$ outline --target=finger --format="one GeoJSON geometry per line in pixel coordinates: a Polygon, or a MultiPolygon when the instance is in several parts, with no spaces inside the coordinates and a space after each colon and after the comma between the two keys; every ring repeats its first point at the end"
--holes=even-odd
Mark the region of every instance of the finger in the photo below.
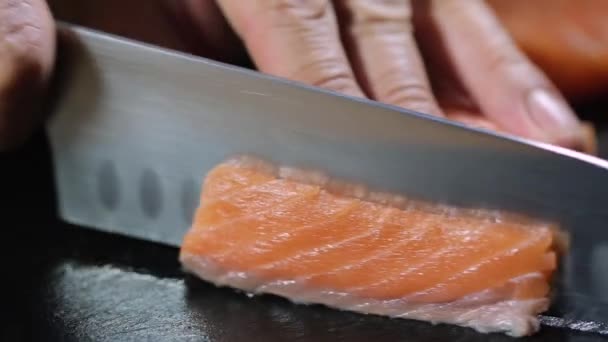
{"type": "Polygon", "coordinates": [[[594,125],[590,122],[584,121],[582,124],[581,134],[583,138],[582,139],[582,147],[581,151],[585,152],[592,155],[597,155],[598,151],[598,144],[596,132],[594,125]]]}
{"type": "Polygon", "coordinates": [[[527,137],[574,148],[580,149],[582,144],[581,124],[560,94],[544,75],[526,57],[516,46],[483,0],[432,0],[432,10],[435,22],[444,40],[448,54],[466,87],[476,100],[482,112],[509,132],[527,137]]]}
{"type": "Polygon", "coordinates": [[[456,108],[442,107],[446,115],[449,119],[463,123],[471,127],[485,129],[487,130],[500,132],[500,128],[493,122],[475,112],[472,112],[456,108]]]}
{"type": "Polygon", "coordinates": [[[344,40],[355,65],[355,71],[365,90],[371,97],[379,101],[396,105],[422,112],[437,115],[443,115],[433,96],[422,59],[419,53],[413,34],[411,21],[412,17],[412,8],[409,0],[338,0],[336,2],[340,19],[346,19],[347,25],[343,33],[344,40]]]}
{"type": "Polygon", "coordinates": [[[339,37],[334,10],[329,0],[296,1],[292,0],[257,0],[253,1],[231,0],[218,0],[222,10],[236,32],[244,42],[258,69],[267,73],[357,96],[364,96],[356,82],[339,37]]]}
{"type": "Polygon", "coordinates": [[[34,115],[38,102],[36,96],[40,95],[43,88],[49,77],[54,60],[55,34],[52,18],[44,0],[7,0],[0,3],[0,149],[6,149],[12,147],[25,140],[31,132],[36,120],[34,115]]]}

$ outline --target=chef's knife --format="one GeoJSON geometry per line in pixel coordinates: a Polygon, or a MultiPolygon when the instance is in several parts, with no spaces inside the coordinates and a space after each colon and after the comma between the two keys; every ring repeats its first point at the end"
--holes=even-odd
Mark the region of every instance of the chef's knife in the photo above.
{"type": "Polygon", "coordinates": [[[414,197],[441,202],[514,210],[565,222],[566,226],[584,232],[597,220],[605,223],[608,216],[608,162],[558,148],[472,129],[437,118],[361,99],[357,99],[199,58],[162,49],[69,25],[62,25],[66,41],[61,52],[66,72],[48,128],[54,156],[60,214],[68,221],[149,240],[178,245],[190,222],[204,175],[212,167],[226,158],[238,154],[253,154],[277,163],[320,169],[338,177],[363,182],[377,189],[398,192],[414,197]]]}
{"type": "Polygon", "coordinates": [[[608,316],[606,272],[602,256],[608,255],[608,162],[556,147],[470,128],[435,117],[307,86],[255,72],[69,25],[61,25],[65,40],[59,55],[63,66],[52,115],[47,125],[52,151],[60,215],[64,220],[82,226],[178,247],[191,221],[205,173],[221,161],[234,155],[251,154],[277,163],[326,171],[333,176],[366,184],[375,189],[401,193],[415,198],[459,205],[504,209],[558,221],[572,235],[572,249],[565,261],[558,307],[568,308],[575,319],[599,320],[608,316]]]}

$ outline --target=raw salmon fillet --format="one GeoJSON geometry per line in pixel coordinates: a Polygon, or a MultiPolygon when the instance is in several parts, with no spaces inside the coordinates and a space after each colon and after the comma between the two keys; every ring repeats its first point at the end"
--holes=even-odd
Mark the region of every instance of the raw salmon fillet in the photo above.
{"type": "Polygon", "coordinates": [[[556,267],[556,227],[550,224],[493,211],[472,210],[412,201],[402,197],[368,192],[361,186],[350,186],[334,182],[322,175],[284,167],[280,168],[249,158],[239,158],[222,163],[208,173],[204,183],[200,205],[195,214],[193,225],[186,235],[180,253],[180,261],[187,271],[218,286],[228,286],[252,293],[268,293],[285,297],[297,303],[316,303],[339,309],[470,327],[482,332],[504,332],[513,336],[528,335],[538,330],[537,314],[547,309],[549,304],[550,279],[556,267]]]}

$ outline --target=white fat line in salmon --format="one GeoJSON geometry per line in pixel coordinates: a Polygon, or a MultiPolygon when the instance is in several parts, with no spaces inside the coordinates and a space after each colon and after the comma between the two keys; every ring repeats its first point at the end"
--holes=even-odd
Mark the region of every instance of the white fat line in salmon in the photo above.
{"type": "MultiPolygon", "coordinates": [[[[380,286],[392,282],[419,270],[432,263],[436,258],[446,255],[451,250],[447,247],[432,254],[425,259],[419,262],[412,265],[406,270],[395,275],[387,278],[382,279],[377,282],[371,284],[367,284],[349,289],[354,293],[368,289],[376,286],[380,286]]],[[[491,223],[487,222],[479,228],[481,230],[489,227],[491,223]]],[[[478,238],[475,241],[482,236],[480,234],[474,237],[478,238]]]]}
{"type": "MultiPolygon", "coordinates": [[[[250,249],[258,245],[262,245],[270,240],[275,243],[279,243],[288,240],[288,236],[280,236],[277,240],[277,236],[271,236],[266,239],[257,240],[249,244],[245,245],[234,246],[231,248],[227,248],[225,251],[218,255],[215,255],[214,258],[219,259],[226,257],[237,249],[241,250],[250,249]]],[[[351,211],[354,206],[352,203],[348,203],[337,211],[331,221],[324,223],[324,227],[325,226],[329,225],[339,219],[343,218],[344,215],[348,215],[351,211]]],[[[292,234],[310,228],[312,229],[318,227],[318,225],[310,224],[306,224],[295,228],[290,232],[292,234]]],[[[286,201],[277,206],[272,208],[271,210],[275,210],[280,209],[291,203],[293,201],[286,201]]],[[[255,269],[263,268],[263,265],[261,265],[255,269]]],[[[263,211],[262,215],[267,211],[263,211]]]]}
{"type": "MultiPolygon", "coordinates": [[[[426,218],[419,222],[420,228],[417,234],[406,239],[401,239],[412,231],[404,229],[398,238],[401,242],[383,250],[379,253],[373,254],[362,259],[356,260],[349,264],[340,266],[330,270],[322,272],[319,272],[299,277],[293,280],[296,283],[304,285],[308,281],[316,276],[350,270],[357,267],[361,267],[370,262],[377,259],[390,254],[406,244],[417,239],[423,238],[429,231],[424,224],[431,219],[429,215],[426,218]]],[[[296,258],[291,258],[284,261],[285,262],[289,262],[319,253],[319,249],[317,247],[300,254],[296,255],[296,258]]],[[[352,237],[333,244],[331,248],[336,248],[347,243],[352,241],[352,237]]],[[[268,283],[255,291],[264,291],[266,286],[272,286],[274,283],[268,283]]],[[[276,264],[272,264],[262,265],[263,269],[268,269],[274,266],[276,264]]],[[[329,247],[325,247],[324,251],[329,250],[329,247]]],[[[278,280],[277,283],[283,282],[285,280],[278,280]]],[[[255,269],[260,269],[260,267],[256,267],[255,269]]],[[[383,217],[384,220],[387,217],[383,217]]]]}
{"type": "Polygon", "coordinates": [[[414,300],[417,295],[423,295],[432,294],[433,291],[437,291],[443,284],[453,282],[458,279],[469,274],[482,266],[490,263],[502,257],[506,257],[515,255],[525,248],[535,243],[541,237],[536,235],[535,239],[522,241],[522,242],[514,247],[509,247],[511,248],[501,250],[494,254],[490,257],[483,260],[469,267],[464,270],[457,272],[452,276],[438,284],[433,286],[416,292],[407,297],[414,300]]]}
{"type": "MultiPolygon", "coordinates": [[[[206,228],[203,232],[203,234],[213,232],[219,229],[228,225],[233,224],[245,219],[251,218],[254,214],[248,214],[250,215],[236,217],[223,222],[219,225],[212,225],[206,228]]],[[[314,192],[315,191],[311,191],[311,192],[291,194],[282,201],[280,205],[285,206],[314,192]]],[[[274,180],[266,182],[251,187],[247,187],[243,190],[257,190],[261,189],[265,186],[271,185],[281,180],[274,180]]],[[[262,211],[254,213],[261,216],[272,211],[276,210],[276,207],[270,207],[262,211]]]]}

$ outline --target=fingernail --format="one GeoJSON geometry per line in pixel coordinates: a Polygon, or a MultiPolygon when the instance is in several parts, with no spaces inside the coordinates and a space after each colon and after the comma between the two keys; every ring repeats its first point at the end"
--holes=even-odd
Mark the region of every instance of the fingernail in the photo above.
{"type": "Polygon", "coordinates": [[[567,104],[549,91],[542,89],[533,90],[529,95],[528,100],[528,111],[534,121],[540,128],[550,132],[558,132],[568,130],[577,129],[580,125],[573,112],[568,108],[567,104]]]}
{"type": "Polygon", "coordinates": [[[573,111],[568,107],[567,103],[549,91],[544,89],[538,89],[531,91],[528,97],[528,112],[531,118],[542,131],[548,136],[559,141],[564,140],[570,140],[573,144],[575,140],[580,139],[580,123],[573,111]]]}

